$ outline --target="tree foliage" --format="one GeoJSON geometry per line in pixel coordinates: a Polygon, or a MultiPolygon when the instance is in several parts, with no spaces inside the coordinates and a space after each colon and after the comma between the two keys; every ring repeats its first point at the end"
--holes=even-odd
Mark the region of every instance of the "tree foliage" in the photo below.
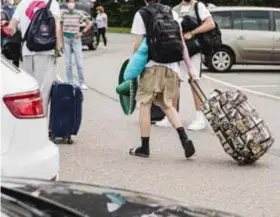
{"type": "MultiPolygon", "coordinates": [[[[145,5],[143,0],[96,0],[96,6],[100,5],[104,6],[109,19],[109,26],[116,27],[129,27],[131,26],[134,15],[138,9],[145,5]]],[[[280,7],[280,0],[218,0],[212,1],[202,0],[202,2],[207,3],[214,3],[219,6],[263,6],[276,7],[280,7]]],[[[162,0],[161,2],[170,6],[174,6],[181,2],[181,0],[162,0]]]]}

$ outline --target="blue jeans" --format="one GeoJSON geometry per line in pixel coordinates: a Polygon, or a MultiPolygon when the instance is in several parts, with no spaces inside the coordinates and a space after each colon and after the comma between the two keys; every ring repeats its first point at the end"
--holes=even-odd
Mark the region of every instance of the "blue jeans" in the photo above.
{"type": "Polygon", "coordinates": [[[79,39],[64,37],[64,52],[66,64],[66,73],[68,82],[73,82],[72,62],[72,49],[74,55],[77,68],[78,75],[80,84],[82,84],[86,81],[84,81],[84,76],[83,57],[82,44],[81,39],[79,39]]]}

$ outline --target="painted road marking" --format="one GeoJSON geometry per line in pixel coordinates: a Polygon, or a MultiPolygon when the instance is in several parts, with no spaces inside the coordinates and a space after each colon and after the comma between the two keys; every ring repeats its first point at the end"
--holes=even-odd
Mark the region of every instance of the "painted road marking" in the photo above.
{"type": "Polygon", "coordinates": [[[275,88],[280,87],[280,85],[243,85],[239,87],[248,88],[275,88]]]}
{"type": "Polygon", "coordinates": [[[249,89],[245,87],[236,86],[236,85],[216,79],[206,75],[202,75],[204,78],[209,80],[223,85],[226,86],[237,89],[241,91],[246,92],[257,95],[265,97],[274,99],[279,100],[280,100],[280,96],[273,95],[257,91],[249,89]]]}

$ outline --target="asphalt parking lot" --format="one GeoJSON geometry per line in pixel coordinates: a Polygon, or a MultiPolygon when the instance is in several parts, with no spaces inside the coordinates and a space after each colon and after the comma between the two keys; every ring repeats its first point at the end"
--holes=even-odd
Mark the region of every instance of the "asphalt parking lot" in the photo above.
{"type": "Polygon", "coordinates": [[[258,91],[259,95],[266,95],[267,97],[271,97],[280,98],[280,66],[234,66],[231,71],[224,74],[222,73],[211,73],[207,72],[207,69],[204,69],[204,73],[205,77],[213,80],[214,81],[223,83],[226,85],[234,85],[246,90],[257,93],[258,91]]]}
{"type": "MultiPolygon", "coordinates": [[[[60,145],[61,161],[60,179],[65,180],[71,180],[112,186],[151,193],[169,197],[183,201],[187,204],[213,208],[238,213],[246,217],[279,217],[280,185],[280,98],[280,73],[269,70],[265,68],[257,70],[253,67],[237,69],[230,73],[225,74],[209,73],[205,72],[202,81],[202,87],[208,95],[214,88],[223,89],[233,88],[224,84],[228,84],[244,88],[251,104],[257,109],[268,124],[275,138],[276,142],[269,152],[257,164],[246,167],[240,167],[224,153],[218,141],[209,127],[201,132],[187,132],[196,144],[196,156],[190,160],[185,160],[176,134],[173,129],[152,128],[151,143],[151,157],[147,159],[139,159],[128,155],[128,150],[132,147],[139,145],[138,109],[130,116],[126,116],[122,113],[115,90],[120,66],[124,60],[131,55],[133,38],[129,35],[109,34],[109,45],[107,51],[101,48],[96,51],[85,51],[85,77],[90,90],[84,92],[85,97],[83,123],[74,145],[60,145]]],[[[182,97],[180,115],[185,126],[190,123],[194,114],[194,108],[189,87],[185,82],[181,91],[182,97]]],[[[65,80],[65,67],[62,57],[59,61],[58,71],[61,78],[65,80]]]]}

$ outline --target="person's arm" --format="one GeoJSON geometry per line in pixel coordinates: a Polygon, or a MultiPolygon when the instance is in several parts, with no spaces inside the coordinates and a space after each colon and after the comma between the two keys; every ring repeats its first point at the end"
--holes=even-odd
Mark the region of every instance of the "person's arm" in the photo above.
{"type": "Polygon", "coordinates": [[[135,39],[134,40],[133,49],[133,53],[135,53],[138,49],[139,48],[144,37],[143,35],[136,35],[135,39]]]}
{"type": "Polygon", "coordinates": [[[104,13],[103,20],[105,24],[105,28],[108,29],[108,18],[107,14],[104,13]]]}
{"type": "Polygon", "coordinates": [[[53,1],[51,5],[50,9],[54,17],[56,26],[56,38],[57,36],[56,45],[56,49],[60,52],[62,50],[63,46],[63,35],[61,25],[61,17],[62,17],[59,5],[57,1],[53,1]]]}
{"type": "Polygon", "coordinates": [[[83,15],[81,15],[81,20],[85,20],[86,24],[86,27],[81,31],[83,32],[79,32],[76,37],[77,38],[81,38],[84,33],[85,33],[92,27],[93,23],[93,22],[88,19],[83,15]]]}
{"type": "Polygon", "coordinates": [[[134,17],[133,24],[132,23],[131,33],[135,35],[135,37],[133,45],[133,53],[135,53],[138,49],[139,48],[144,37],[146,33],[146,30],[144,22],[139,12],[137,12],[134,17]]]}
{"type": "Polygon", "coordinates": [[[86,26],[83,31],[83,33],[86,33],[93,25],[93,21],[92,21],[88,19],[86,19],[86,26]]]}
{"type": "Polygon", "coordinates": [[[193,71],[193,69],[189,54],[188,50],[186,46],[185,41],[183,34],[182,35],[183,54],[183,59],[187,69],[187,72],[189,76],[191,79],[194,78],[195,78],[193,71]]]}
{"type": "Polygon", "coordinates": [[[200,17],[202,21],[201,25],[195,29],[190,32],[184,34],[184,38],[187,39],[189,39],[198,34],[204,33],[209,31],[215,28],[215,23],[209,11],[204,4],[200,3],[198,3],[198,14],[200,17]]]}
{"type": "Polygon", "coordinates": [[[61,24],[60,17],[56,16],[54,16],[56,25],[56,35],[57,39],[56,44],[56,48],[59,52],[62,51],[63,45],[63,31],[61,27],[61,24]]]}
{"type": "Polygon", "coordinates": [[[198,34],[207,32],[215,28],[215,24],[213,19],[212,16],[207,17],[204,21],[203,21],[201,25],[192,31],[191,32],[192,35],[196,35],[198,34]]]}
{"type": "Polygon", "coordinates": [[[19,13],[21,9],[22,6],[20,5],[22,5],[21,2],[20,2],[16,9],[10,22],[8,27],[9,33],[12,36],[16,33],[18,24],[20,23],[20,18],[19,13]]]}

